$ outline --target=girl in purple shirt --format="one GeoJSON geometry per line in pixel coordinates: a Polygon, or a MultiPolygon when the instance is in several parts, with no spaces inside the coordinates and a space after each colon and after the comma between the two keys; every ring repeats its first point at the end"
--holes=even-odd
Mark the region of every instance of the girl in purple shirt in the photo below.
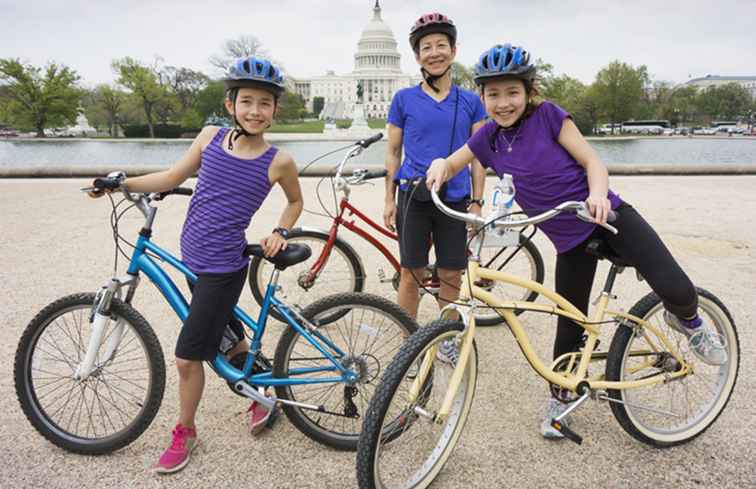
{"type": "MultiPolygon", "coordinates": [[[[691,350],[704,362],[719,365],[727,362],[727,355],[712,328],[703,323],[697,312],[698,302],[696,289],[655,232],[631,205],[624,202],[608,188],[608,170],[581,134],[567,112],[549,101],[536,102],[536,67],[530,61],[530,54],[520,47],[505,44],[495,46],[482,54],[475,68],[475,82],[481,89],[480,95],[491,120],[469,139],[467,144],[447,158],[434,160],[426,175],[427,187],[439,186],[476,157],[484,167],[493,169],[498,175],[511,174],[516,190],[516,202],[527,215],[534,215],[552,208],[565,201],[585,201],[597,223],[605,224],[610,210],[615,210],[616,218],[612,223],[620,232],[617,236],[594,224],[584,222],[569,214],[562,214],[538,226],[553,243],[557,251],[555,284],[557,292],[586,313],[598,259],[584,250],[589,239],[602,238],[618,256],[632,264],[661,298],[665,307],[664,318],[671,328],[688,337],[691,350]]],[[[559,316],[553,358],[581,349],[582,329],[569,320],[559,316]]],[[[545,438],[561,438],[562,434],[550,426],[550,421],[569,406],[551,397],[541,431],[545,438]]]]}

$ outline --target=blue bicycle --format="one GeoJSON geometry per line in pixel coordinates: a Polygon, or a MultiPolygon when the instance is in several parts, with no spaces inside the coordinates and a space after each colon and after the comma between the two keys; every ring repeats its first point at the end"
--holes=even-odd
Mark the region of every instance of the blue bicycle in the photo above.
{"type": "MultiPolygon", "coordinates": [[[[108,193],[113,208],[111,219],[116,250],[115,271],[119,253],[130,260],[125,276],[114,275],[98,292],[73,294],[54,301],[37,314],[22,334],[15,358],[14,373],[16,393],[26,417],[43,436],[61,448],[81,454],[103,454],[125,447],[149,427],[160,406],[165,388],[165,362],[160,344],[151,326],[131,304],[143,274],[151,280],[180,319],[185,320],[189,309],[187,301],[161,266],[171,265],[193,283],[197,278],[182,262],[150,240],[157,209],[153,204],[170,195],[192,195],[192,189],[180,188],[165,193],[131,194],[123,190],[124,199],[117,203],[108,193]],[[136,243],[132,245],[119,234],[118,223],[124,213],[135,206],[146,218],[136,243]],[[133,247],[130,257],[123,251],[123,243],[133,247]]],[[[220,352],[209,365],[238,394],[254,400],[272,410],[280,406],[294,425],[310,438],[339,450],[355,450],[363,416],[381,373],[407,337],[417,329],[416,322],[394,304],[376,295],[348,293],[326,297],[301,310],[284,304],[275,297],[279,272],[310,257],[310,250],[305,246],[292,244],[269,261],[275,265],[256,321],[236,305],[234,316],[245,325],[251,344],[249,354],[229,360],[220,352]],[[288,324],[279,341],[272,362],[260,352],[268,318],[274,310],[288,324]],[[274,387],[275,395],[266,395],[266,387],[274,387]]],[[[125,175],[118,173],[96,181],[97,188],[117,188],[125,175]]],[[[263,257],[261,246],[249,245],[245,254],[263,257]]]]}

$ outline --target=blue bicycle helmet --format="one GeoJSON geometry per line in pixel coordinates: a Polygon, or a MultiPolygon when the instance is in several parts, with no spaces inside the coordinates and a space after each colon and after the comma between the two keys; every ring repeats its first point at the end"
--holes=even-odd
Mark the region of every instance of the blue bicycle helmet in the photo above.
{"type": "Polygon", "coordinates": [[[257,87],[270,90],[277,98],[285,89],[284,79],[279,69],[268,60],[254,56],[236,59],[227,70],[226,76],[223,80],[227,90],[244,87],[257,87]]]}
{"type": "Polygon", "coordinates": [[[530,62],[530,53],[521,47],[515,46],[508,43],[496,45],[482,53],[474,69],[474,80],[477,85],[482,85],[486,80],[501,77],[509,77],[531,82],[535,79],[536,73],[536,66],[530,62]]]}

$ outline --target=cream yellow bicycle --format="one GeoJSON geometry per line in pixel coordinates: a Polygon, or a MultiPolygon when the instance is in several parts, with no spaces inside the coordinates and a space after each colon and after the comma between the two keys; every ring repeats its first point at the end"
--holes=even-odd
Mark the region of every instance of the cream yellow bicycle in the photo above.
{"type": "Polygon", "coordinates": [[[480,266],[479,255],[486,232],[501,232],[545,221],[562,212],[574,212],[582,219],[591,220],[583,202],[566,202],[556,208],[527,219],[490,220],[446,208],[433,191],[434,203],[446,214],[481,228],[470,249],[478,251],[469,261],[458,301],[443,310],[440,318],[411,335],[386,370],[366,412],[358,444],[357,473],[360,489],[387,488],[423,488],[431,484],[450,456],[462,432],[472,404],[478,371],[478,357],[475,345],[475,309],[487,306],[502,315],[531,367],[548,382],[555,396],[571,406],[550,424],[577,444],[583,439],[560,421],[589,399],[608,402],[617,421],[632,437],[655,447],[668,447],[688,442],[705,431],[725,409],[737,380],[740,350],[735,324],[727,308],[711,293],[699,288],[699,314],[713,328],[718,347],[727,349],[727,361],[721,365],[711,365],[698,360],[689,347],[687,338],[668,327],[662,317],[664,309],[660,298],[652,292],[644,297],[627,313],[609,309],[615,278],[629,265],[598,240],[589,243],[592,254],[612,262],[601,293],[590,317],[553,291],[536,282],[480,266]],[[539,358],[514,310],[533,311],[568,317],[583,328],[588,339],[580,351],[560,356],[549,366],[539,358]],[[550,304],[501,300],[478,284],[490,281],[502,282],[528,289],[549,300],[550,304]],[[596,350],[601,329],[608,326],[616,329],[608,351],[596,350]],[[589,364],[602,361],[607,364],[604,373],[589,372],[589,364]],[[447,354],[450,344],[455,355],[447,354]]]}

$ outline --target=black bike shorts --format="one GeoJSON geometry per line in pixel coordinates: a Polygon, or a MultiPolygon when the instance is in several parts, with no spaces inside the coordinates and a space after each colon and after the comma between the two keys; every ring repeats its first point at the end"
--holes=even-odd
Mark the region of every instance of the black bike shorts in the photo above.
{"type": "Polygon", "coordinates": [[[198,274],[198,279],[192,289],[192,296],[189,314],[179,335],[175,351],[175,357],[188,360],[212,361],[218,352],[226,327],[232,320],[233,308],[237,303],[244,285],[247,271],[245,267],[235,272],[198,274]]]}
{"type": "MultiPolygon", "coordinates": [[[[467,265],[467,237],[466,224],[462,221],[447,216],[437,209],[431,200],[426,202],[410,199],[409,192],[399,191],[396,216],[396,221],[400,247],[400,263],[403,268],[422,268],[428,265],[431,243],[435,250],[436,258],[436,264],[439,268],[451,270],[464,270],[467,265]]],[[[444,202],[448,207],[461,212],[466,212],[467,200],[457,202],[444,202]]]]}

